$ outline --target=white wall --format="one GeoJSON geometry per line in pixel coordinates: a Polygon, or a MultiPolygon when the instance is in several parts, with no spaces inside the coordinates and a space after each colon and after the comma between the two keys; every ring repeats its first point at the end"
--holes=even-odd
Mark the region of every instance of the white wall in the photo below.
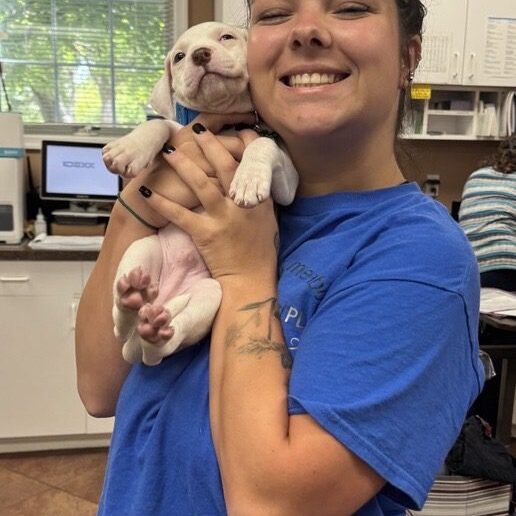
{"type": "Polygon", "coordinates": [[[247,21],[246,0],[215,0],[215,20],[227,23],[245,26],[247,21]]]}

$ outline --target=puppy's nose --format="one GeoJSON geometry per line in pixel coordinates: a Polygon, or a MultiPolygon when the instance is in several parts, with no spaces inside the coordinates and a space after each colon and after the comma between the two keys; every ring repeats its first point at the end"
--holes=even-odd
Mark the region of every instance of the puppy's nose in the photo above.
{"type": "Polygon", "coordinates": [[[195,65],[200,66],[206,65],[206,64],[210,62],[212,53],[210,49],[205,47],[201,47],[201,48],[195,50],[192,55],[192,59],[195,65]]]}

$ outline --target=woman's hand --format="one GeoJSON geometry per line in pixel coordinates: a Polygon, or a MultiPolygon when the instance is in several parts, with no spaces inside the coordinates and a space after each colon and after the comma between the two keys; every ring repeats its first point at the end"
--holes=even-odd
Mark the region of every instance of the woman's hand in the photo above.
{"type": "MultiPolygon", "coordinates": [[[[168,223],[168,219],[153,210],[149,204],[144,202],[138,192],[142,184],[163,196],[187,208],[193,208],[199,205],[197,197],[162,157],[158,156],[160,163],[155,169],[144,171],[128,183],[124,190],[123,196],[125,201],[148,222],[157,227],[162,227],[168,223]]],[[[186,126],[172,137],[169,143],[180,150],[202,169],[215,185],[219,185],[215,172],[196,142],[192,131],[192,127],[197,120],[215,133],[219,132],[226,126],[232,126],[236,124],[253,124],[255,115],[249,114],[221,115],[211,114],[200,114],[193,123],[186,126]]],[[[240,161],[244,148],[244,144],[238,133],[234,135],[223,134],[218,136],[221,143],[231,154],[235,160],[240,161]]]]}
{"type": "MultiPolygon", "coordinates": [[[[193,212],[157,193],[148,198],[149,205],[157,212],[190,234],[204,259],[213,277],[222,281],[231,278],[262,281],[266,280],[275,282],[277,257],[276,243],[277,233],[277,225],[271,199],[252,209],[240,208],[226,195],[238,162],[215,135],[209,130],[202,131],[203,127],[195,126],[202,132],[193,135],[193,140],[203,152],[203,158],[215,172],[223,191],[215,185],[199,165],[180,149],[173,150],[169,153],[164,153],[164,158],[196,196],[204,210],[203,212],[193,212]]],[[[239,133],[246,145],[256,138],[254,131],[244,130],[239,133]]]]}

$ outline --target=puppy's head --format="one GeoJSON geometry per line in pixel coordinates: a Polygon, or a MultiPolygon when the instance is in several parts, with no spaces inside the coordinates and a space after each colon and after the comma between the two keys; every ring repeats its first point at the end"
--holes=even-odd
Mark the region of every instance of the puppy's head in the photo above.
{"type": "Polygon", "coordinates": [[[247,112],[253,110],[248,89],[247,54],[246,48],[247,40],[247,33],[244,29],[217,22],[206,22],[190,28],[180,36],[166,57],[164,74],[155,87],[151,96],[151,105],[159,114],[173,119],[173,100],[189,108],[204,112],[225,113],[247,112]]]}

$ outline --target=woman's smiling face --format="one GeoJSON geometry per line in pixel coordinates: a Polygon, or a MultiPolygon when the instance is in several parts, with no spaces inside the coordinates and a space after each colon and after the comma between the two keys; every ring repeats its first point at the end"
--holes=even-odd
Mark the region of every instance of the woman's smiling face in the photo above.
{"type": "Polygon", "coordinates": [[[400,88],[404,85],[408,70],[402,67],[398,15],[395,0],[252,0],[248,50],[248,62],[253,100],[264,120],[286,139],[309,136],[316,137],[340,131],[387,131],[393,140],[400,88]]]}

